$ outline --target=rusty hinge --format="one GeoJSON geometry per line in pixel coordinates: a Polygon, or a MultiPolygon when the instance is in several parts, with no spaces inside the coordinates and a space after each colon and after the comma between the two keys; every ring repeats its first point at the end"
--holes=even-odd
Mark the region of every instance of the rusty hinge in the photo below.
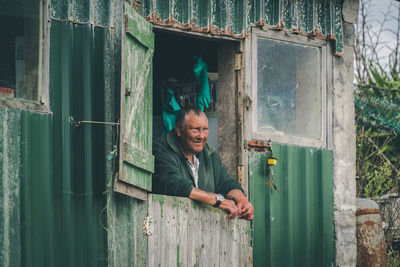
{"type": "Polygon", "coordinates": [[[236,53],[235,55],[234,70],[237,71],[241,70],[242,68],[242,53],[236,53]]]}
{"type": "Polygon", "coordinates": [[[131,89],[128,87],[126,87],[125,90],[125,96],[130,96],[131,94],[131,89]]]}
{"type": "Polygon", "coordinates": [[[247,143],[246,147],[248,150],[261,151],[271,151],[271,147],[266,141],[258,140],[249,140],[251,141],[247,141],[247,143]]]}
{"type": "Polygon", "coordinates": [[[152,217],[148,216],[147,216],[143,223],[143,229],[145,232],[147,236],[152,236],[153,232],[153,226],[152,221],[153,223],[152,217]]]}

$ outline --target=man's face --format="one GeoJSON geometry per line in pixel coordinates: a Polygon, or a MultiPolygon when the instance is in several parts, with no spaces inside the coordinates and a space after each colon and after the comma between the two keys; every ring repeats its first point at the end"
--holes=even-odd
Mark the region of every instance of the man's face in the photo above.
{"type": "Polygon", "coordinates": [[[186,114],[185,121],[185,125],[183,129],[176,129],[177,134],[180,140],[180,142],[183,147],[184,152],[187,156],[201,152],[208,138],[209,132],[209,128],[208,121],[207,117],[203,114],[199,116],[195,115],[195,114],[191,112],[186,114]]]}

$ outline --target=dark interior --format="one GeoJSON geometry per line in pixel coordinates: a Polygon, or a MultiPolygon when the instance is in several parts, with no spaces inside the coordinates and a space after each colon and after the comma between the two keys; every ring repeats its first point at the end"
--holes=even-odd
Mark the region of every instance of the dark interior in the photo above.
{"type": "Polygon", "coordinates": [[[0,0],[0,31],[1,35],[0,48],[0,85],[3,89],[0,92],[3,95],[9,93],[9,91],[14,91],[13,95],[8,94],[13,97],[22,97],[28,99],[33,99],[37,90],[37,80],[39,56],[39,27],[40,21],[39,16],[40,0],[16,0],[12,1],[6,0],[0,0]]]}
{"type": "Polygon", "coordinates": [[[218,56],[217,52],[218,48],[218,43],[199,38],[190,37],[163,31],[155,31],[155,46],[153,62],[153,85],[154,91],[153,95],[154,105],[154,115],[161,115],[163,97],[161,91],[168,87],[173,87],[177,84],[186,83],[184,84],[196,83],[193,73],[193,69],[195,61],[192,56],[202,57],[207,64],[208,73],[218,73],[218,56]]]}
{"type": "Polygon", "coordinates": [[[199,84],[194,77],[193,70],[195,62],[194,56],[201,57],[207,65],[211,99],[209,107],[205,111],[209,119],[210,129],[209,143],[217,147],[217,130],[218,120],[216,110],[218,90],[218,48],[222,43],[214,40],[202,38],[194,35],[186,34],[178,34],[172,31],[160,30],[155,30],[155,45],[153,61],[153,139],[163,134],[162,108],[165,102],[168,88],[172,90],[175,98],[182,108],[189,105],[196,106],[199,84]]]}

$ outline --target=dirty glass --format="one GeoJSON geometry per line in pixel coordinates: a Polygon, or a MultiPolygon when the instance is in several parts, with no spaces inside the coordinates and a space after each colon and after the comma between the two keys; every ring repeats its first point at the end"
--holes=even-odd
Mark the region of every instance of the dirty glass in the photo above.
{"type": "Polygon", "coordinates": [[[0,0],[0,93],[0,97],[13,98],[22,98],[30,100],[36,100],[37,96],[39,76],[39,54],[40,47],[39,43],[40,37],[40,0],[0,0]]]}
{"type": "Polygon", "coordinates": [[[257,99],[257,132],[276,135],[299,137],[303,137],[313,139],[319,139],[321,135],[321,113],[320,48],[287,42],[262,38],[258,38],[257,45],[258,63],[257,70],[257,80],[258,84],[257,99]]]}

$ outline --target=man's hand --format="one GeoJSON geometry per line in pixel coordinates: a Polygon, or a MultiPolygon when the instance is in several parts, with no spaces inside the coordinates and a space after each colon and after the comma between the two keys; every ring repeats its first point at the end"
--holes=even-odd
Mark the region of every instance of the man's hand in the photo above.
{"type": "MultiPolygon", "coordinates": [[[[193,187],[189,197],[191,199],[196,200],[201,202],[212,206],[216,203],[217,199],[216,198],[216,194],[211,192],[207,192],[203,190],[193,187]]],[[[238,214],[239,210],[234,201],[228,199],[224,199],[226,200],[223,200],[218,208],[222,209],[223,210],[228,214],[227,219],[234,219],[238,214]]]]}
{"type": "Polygon", "coordinates": [[[228,214],[227,219],[234,219],[238,214],[239,210],[234,201],[228,199],[224,199],[221,203],[219,207],[218,208],[225,211],[228,214]]]}
{"type": "MultiPolygon", "coordinates": [[[[228,199],[223,200],[219,207],[221,209],[228,213],[227,219],[234,219],[238,214],[240,219],[253,220],[254,216],[254,209],[252,205],[243,194],[241,190],[235,189],[227,194],[228,199]]],[[[211,192],[207,192],[203,190],[193,187],[189,197],[190,198],[212,206],[216,203],[216,194],[211,192]]]]}
{"type": "Polygon", "coordinates": [[[253,206],[247,199],[243,194],[242,197],[238,197],[240,198],[236,200],[236,204],[238,208],[239,212],[239,218],[249,220],[253,220],[254,216],[254,210],[253,206]]]}
{"type": "Polygon", "coordinates": [[[254,210],[253,206],[243,194],[240,190],[235,189],[235,190],[230,191],[227,195],[228,198],[234,200],[239,211],[239,218],[249,220],[253,220],[254,216],[254,210]]]}

